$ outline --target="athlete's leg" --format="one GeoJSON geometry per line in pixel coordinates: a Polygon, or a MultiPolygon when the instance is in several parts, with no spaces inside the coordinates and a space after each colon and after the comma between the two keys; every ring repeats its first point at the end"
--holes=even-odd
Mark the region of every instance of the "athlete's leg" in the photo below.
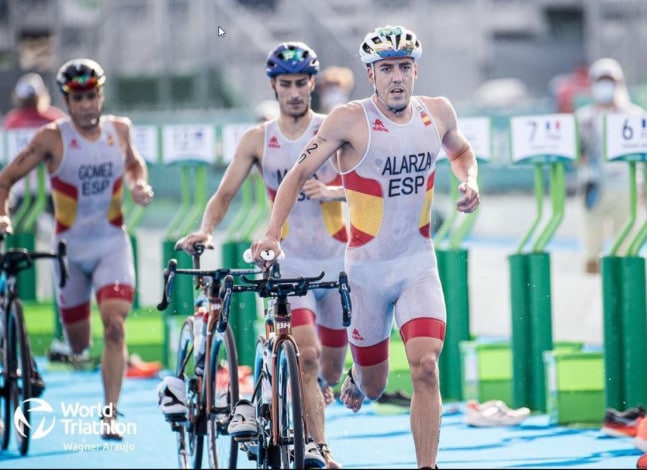
{"type": "Polygon", "coordinates": [[[119,399],[127,358],[125,336],[125,319],[131,307],[131,301],[115,298],[108,298],[101,301],[99,308],[103,325],[103,331],[104,347],[101,359],[101,371],[104,389],[105,404],[116,406],[119,399]]]}
{"type": "Polygon", "coordinates": [[[317,333],[322,346],[319,375],[320,384],[326,405],[330,404],[334,399],[334,393],[332,389],[339,381],[343,373],[347,355],[348,341],[346,329],[342,324],[342,315],[338,291],[327,290],[318,301],[317,308],[317,333]]]}
{"type": "Polygon", "coordinates": [[[412,434],[415,446],[418,466],[434,468],[437,459],[442,411],[442,404],[439,383],[438,359],[444,343],[439,339],[427,337],[414,337],[405,342],[405,347],[410,369],[413,391],[411,398],[410,413],[410,419],[412,434]]]}
{"type": "Polygon", "coordinates": [[[353,365],[342,386],[340,398],[346,407],[355,412],[359,411],[365,398],[376,400],[384,393],[388,380],[389,372],[388,349],[388,338],[373,346],[360,348],[351,343],[351,350],[353,358],[353,365]]]}

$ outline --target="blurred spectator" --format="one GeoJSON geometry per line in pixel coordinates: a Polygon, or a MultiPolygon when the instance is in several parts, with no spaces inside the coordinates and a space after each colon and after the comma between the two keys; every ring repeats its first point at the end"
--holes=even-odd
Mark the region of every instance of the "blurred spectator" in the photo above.
{"type": "Polygon", "coordinates": [[[590,93],[590,89],[589,70],[588,63],[584,61],[578,61],[573,71],[569,74],[557,76],[551,81],[550,88],[556,102],[557,112],[562,113],[572,113],[577,107],[578,98],[587,97],[590,93]]]}
{"type": "Polygon", "coordinates": [[[37,128],[56,119],[65,116],[64,110],[51,105],[51,98],[49,93],[41,76],[36,73],[28,73],[19,78],[16,83],[12,97],[15,107],[8,112],[4,118],[3,125],[4,129],[27,128],[37,128]]]}
{"type": "Polygon", "coordinates": [[[579,129],[580,143],[580,158],[578,165],[579,192],[582,198],[583,214],[582,235],[585,258],[585,272],[594,274],[600,271],[599,259],[605,242],[610,238],[619,235],[630,214],[629,197],[629,165],[624,162],[605,162],[603,152],[603,116],[608,113],[643,114],[644,110],[631,102],[626,86],[622,67],[616,60],[609,58],[602,58],[591,64],[589,75],[591,86],[592,102],[577,109],[575,113],[579,129]]]}
{"type": "Polygon", "coordinates": [[[264,122],[269,121],[279,116],[280,112],[279,103],[275,100],[267,100],[263,101],[256,106],[254,110],[255,117],[256,117],[258,122],[264,122]]]}
{"type": "Polygon", "coordinates": [[[348,102],[354,87],[354,74],[350,68],[337,66],[329,66],[323,70],[318,78],[313,99],[313,109],[317,112],[324,114],[328,114],[335,106],[348,102]]]}
{"type": "MultiPolygon", "coordinates": [[[[19,129],[33,129],[34,131],[43,125],[65,116],[65,112],[61,109],[51,105],[51,97],[41,76],[36,73],[28,73],[18,78],[12,96],[15,107],[6,114],[3,121],[4,130],[19,129]]],[[[15,184],[12,189],[10,203],[10,210],[13,214],[23,201],[24,195],[24,179],[15,184]]],[[[46,179],[48,199],[47,212],[53,215],[53,207],[50,196],[49,180],[46,179]]],[[[35,189],[37,184],[36,173],[32,172],[29,176],[30,180],[30,188],[35,189]]],[[[9,159],[13,159],[14,155],[9,155],[9,159]]]]}

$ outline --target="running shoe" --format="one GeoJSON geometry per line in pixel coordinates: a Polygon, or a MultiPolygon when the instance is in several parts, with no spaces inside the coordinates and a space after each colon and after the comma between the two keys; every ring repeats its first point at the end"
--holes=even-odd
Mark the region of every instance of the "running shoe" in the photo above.
{"type": "Polygon", "coordinates": [[[528,417],[530,413],[530,409],[526,407],[522,407],[517,409],[510,409],[502,400],[491,400],[480,404],[475,400],[470,400],[466,403],[465,418],[465,423],[470,426],[481,427],[504,426],[514,426],[519,424],[528,417]]]}
{"type": "Polygon", "coordinates": [[[633,440],[635,447],[642,451],[647,453],[647,418],[642,417],[638,425],[636,435],[633,440]]]}
{"type": "Polygon", "coordinates": [[[621,412],[613,408],[609,408],[606,410],[603,424],[600,431],[610,436],[617,437],[635,437],[637,434],[638,426],[640,422],[645,416],[645,409],[641,406],[637,406],[621,412]]]}
{"type": "Polygon", "coordinates": [[[243,440],[250,439],[257,435],[258,431],[255,408],[249,400],[242,399],[237,402],[232,418],[228,426],[228,432],[235,440],[243,440]]]}

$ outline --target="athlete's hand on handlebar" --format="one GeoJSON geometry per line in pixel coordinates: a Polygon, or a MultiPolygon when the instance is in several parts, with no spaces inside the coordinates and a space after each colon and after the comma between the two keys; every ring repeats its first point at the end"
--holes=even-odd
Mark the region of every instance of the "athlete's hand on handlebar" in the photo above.
{"type": "Polygon", "coordinates": [[[247,252],[246,257],[251,260],[245,260],[248,262],[254,262],[259,268],[267,269],[271,267],[275,262],[284,258],[285,256],[280,247],[279,241],[271,237],[263,236],[259,241],[252,243],[250,248],[251,254],[251,258],[247,252]]]}
{"type": "Polygon", "coordinates": [[[191,255],[195,255],[194,248],[195,243],[203,244],[207,249],[214,249],[213,240],[213,235],[202,230],[197,231],[192,233],[181,238],[176,242],[175,247],[176,251],[180,249],[191,255]]]}

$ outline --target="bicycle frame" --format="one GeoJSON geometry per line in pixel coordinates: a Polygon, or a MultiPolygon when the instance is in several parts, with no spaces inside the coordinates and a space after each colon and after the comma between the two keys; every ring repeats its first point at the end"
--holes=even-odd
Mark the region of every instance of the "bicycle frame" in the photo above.
{"type": "MultiPolygon", "coordinates": [[[[227,312],[232,292],[240,292],[249,291],[257,293],[262,299],[273,298],[274,304],[264,309],[265,321],[265,335],[260,337],[256,347],[271,348],[268,362],[266,355],[262,353],[262,360],[255,360],[255,385],[253,394],[255,398],[257,413],[263,407],[257,402],[262,395],[263,381],[270,379],[272,388],[269,415],[271,434],[271,447],[278,451],[280,468],[285,468],[289,457],[287,446],[294,445],[293,463],[298,468],[303,465],[305,443],[308,433],[303,406],[302,393],[303,388],[298,346],[292,334],[290,304],[288,298],[292,296],[304,296],[309,290],[321,288],[337,288],[340,293],[344,326],[349,326],[351,317],[350,289],[346,272],[340,272],[338,281],[320,281],[326,273],[322,272],[317,276],[311,277],[285,278],[273,277],[268,270],[262,279],[249,279],[243,275],[243,285],[234,285],[231,277],[224,278],[223,311],[227,312]],[[281,366],[277,359],[283,350],[286,357],[288,371],[296,365],[296,381],[297,386],[296,390],[290,385],[292,396],[294,420],[295,429],[291,429],[292,437],[281,438],[283,420],[279,413],[284,407],[282,389],[290,384],[279,383],[285,378],[280,374],[281,366]],[[266,371],[270,371],[271,378],[266,378],[266,371]],[[291,345],[285,350],[285,344],[291,345]]],[[[263,411],[259,418],[259,433],[254,444],[261,448],[266,446],[263,411]]],[[[262,460],[272,458],[271,449],[259,448],[255,452],[248,450],[248,456],[252,452],[260,465],[262,460]]],[[[268,464],[273,468],[278,464],[273,461],[268,464]]],[[[277,270],[278,263],[269,269],[277,270]]]]}
{"type": "MultiPolygon", "coordinates": [[[[181,432],[187,431],[193,445],[187,451],[185,442],[179,435],[178,440],[178,453],[182,467],[188,467],[187,457],[192,457],[194,467],[198,469],[202,459],[203,439],[205,435],[209,436],[209,460],[213,466],[217,465],[216,446],[216,436],[223,433],[227,423],[219,422],[218,416],[225,411],[229,419],[230,409],[225,410],[217,406],[214,394],[215,381],[218,368],[217,360],[221,347],[226,352],[229,369],[229,393],[230,407],[238,400],[238,365],[234,337],[228,324],[221,321],[222,307],[221,288],[222,280],[227,276],[241,276],[261,273],[258,269],[200,269],[200,258],[206,247],[202,244],[194,244],[193,269],[178,269],[176,259],[169,260],[164,276],[163,300],[157,306],[158,310],[166,310],[170,301],[175,275],[192,275],[195,280],[195,289],[206,299],[208,306],[206,322],[205,349],[203,374],[185,378],[185,383],[195,381],[195,391],[197,395],[194,411],[193,401],[189,405],[189,413],[188,422],[180,423],[172,423],[173,430],[181,432]]],[[[183,355],[183,362],[176,366],[177,376],[185,375],[185,369],[191,357],[195,356],[193,330],[191,330],[190,339],[180,338],[180,342],[185,341],[189,349],[178,353],[183,355]]],[[[235,468],[237,452],[232,446],[228,457],[230,468],[235,468]]],[[[189,322],[192,329],[194,320],[186,319],[185,325],[189,322]]]]}

